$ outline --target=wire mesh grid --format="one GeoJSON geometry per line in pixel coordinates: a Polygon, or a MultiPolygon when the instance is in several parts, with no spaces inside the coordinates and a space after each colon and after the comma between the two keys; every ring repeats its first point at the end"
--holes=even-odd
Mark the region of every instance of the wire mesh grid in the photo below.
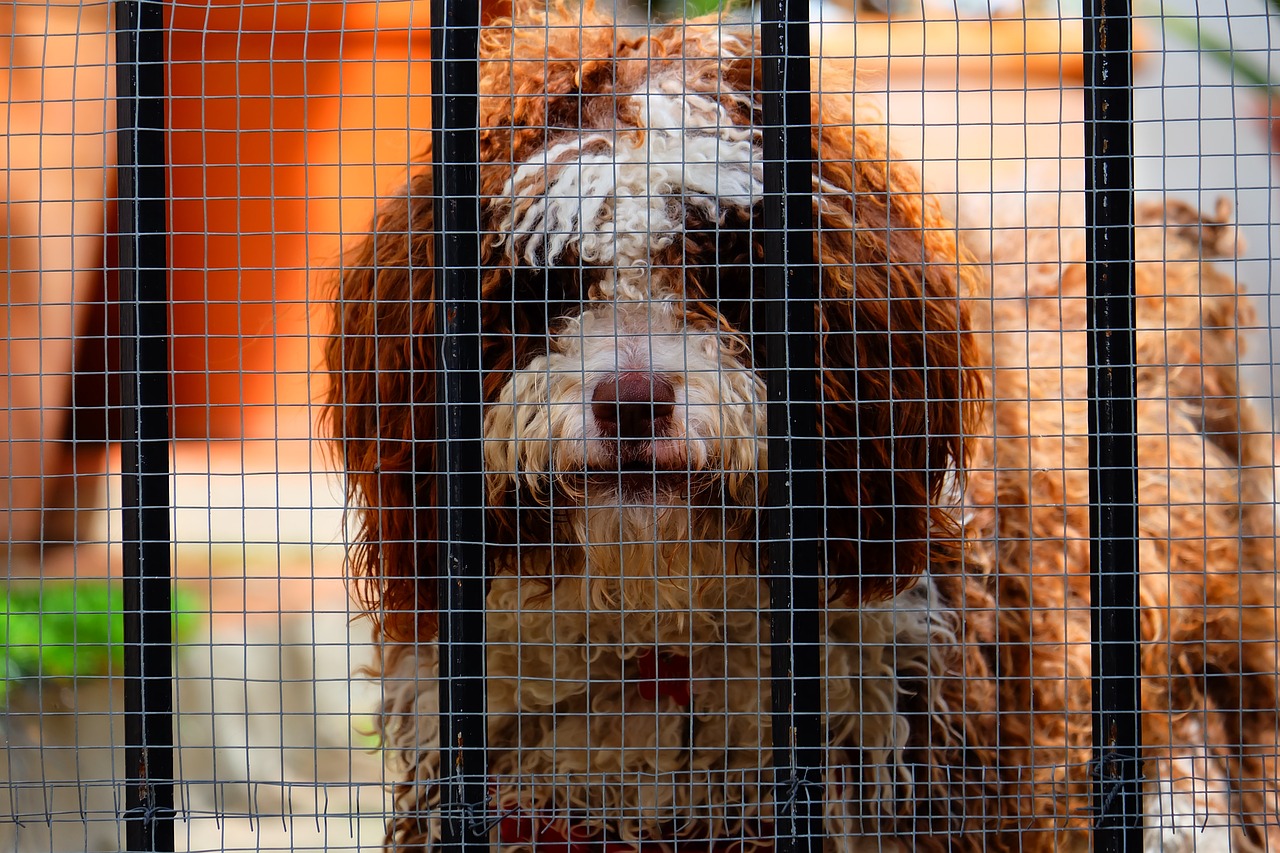
{"type": "Polygon", "coordinates": [[[0,419],[7,579],[1,628],[2,848],[20,851],[433,849],[625,853],[664,850],[1272,850],[1280,848],[1280,656],[1275,544],[1275,229],[1274,6],[1262,3],[1075,6],[1043,0],[616,5],[461,2],[48,4],[18,1],[5,12],[5,417],[0,419]]]}

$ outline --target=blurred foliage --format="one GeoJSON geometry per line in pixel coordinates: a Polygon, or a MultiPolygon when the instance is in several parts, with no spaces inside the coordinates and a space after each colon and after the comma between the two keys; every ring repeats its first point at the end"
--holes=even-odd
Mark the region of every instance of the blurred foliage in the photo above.
{"type": "Polygon", "coordinates": [[[365,750],[374,750],[383,748],[386,744],[380,731],[377,720],[372,717],[356,717],[352,723],[352,735],[354,744],[365,750]]]}
{"type": "Polygon", "coordinates": [[[635,6],[646,13],[649,19],[659,21],[698,17],[719,12],[750,8],[750,3],[745,0],[632,0],[635,6]]]}
{"type": "MultiPolygon", "coordinates": [[[[10,690],[27,680],[117,674],[123,672],[123,594],[120,582],[58,579],[52,580],[9,581],[0,600],[0,708],[6,704],[10,690]]],[[[174,643],[185,641],[198,630],[204,605],[197,597],[176,587],[172,598],[174,643]]]]}

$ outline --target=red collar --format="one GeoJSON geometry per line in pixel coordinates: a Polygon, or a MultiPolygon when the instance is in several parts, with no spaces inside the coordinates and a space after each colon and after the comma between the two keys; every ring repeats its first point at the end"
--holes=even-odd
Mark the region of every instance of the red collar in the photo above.
{"type": "Polygon", "coordinates": [[[594,837],[576,827],[569,827],[568,837],[548,821],[540,821],[516,813],[503,819],[500,825],[500,839],[503,845],[529,844],[536,853],[643,853],[644,843],[633,844],[614,842],[602,842],[598,836],[594,837]]]}
{"type": "MultiPolygon", "coordinates": [[[[603,840],[598,830],[594,834],[574,825],[568,826],[568,836],[548,820],[537,821],[518,812],[504,817],[499,826],[500,841],[504,845],[529,845],[533,853],[658,853],[671,848],[671,843],[643,841],[629,842],[603,840]]],[[[684,850],[708,853],[731,853],[741,850],[742,841],[719,841],[711,843],[690,839],[679,844],[684,850]]]]}
{"type": "Polygon", "coordinates": [[[661,697],[669,697],[682,706],[688,706],[691,701],[690,661],[688,657],[668,652],[657,652],[653,650],[646,650],[635,658],[638,669],[638,689],[642,697],[648,700],[655,700],[661,697]]]}
{"type": "MultiPolygon", "coordinates": [[[[530,844],[537,853],[645,853],[646,848],[657,850],[662,847],[643,842],[631,843],[602,841],[598,835],[594,837],[574,826],[569,827],[568,836],[549,821],[540,821],[518,813],[510,814],[501,821],[499,832],[503,845],[530,844]]],[[[668,696],[682,707],[691,703],[691,686],[690,663],[688,656],[648,649],[635,657],[637,671],[632,677],[641,696],[649,701],[668,696]]],[[[720,850],[724,845],[713,845],[711,850],[720,850]]],[[[696,842],[690,842],[691,850],[696,842]]]]}

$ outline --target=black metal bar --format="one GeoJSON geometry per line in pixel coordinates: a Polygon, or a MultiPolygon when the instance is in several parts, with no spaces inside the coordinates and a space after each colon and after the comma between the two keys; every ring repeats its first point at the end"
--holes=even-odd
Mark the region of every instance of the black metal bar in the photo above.
{"type": "Polygon", "coordinates": [[[1135,355],[1136,351],[1132,163],[1131,21],[1129,0],[1088,0],[1085,11],[1085,121],[1088,306],[1089,454],[1090,458],[1093,720],[1094,764],[1094,850],[1104,853],[1142,850],[1139,607],[1135,355]]]}
{"type": "Polygon", "coordinates": [[[125,832],[128,851],[174,851],[174,814],[169,463],[170,435],[168,294],[164,109],[164,42],[163,3],[150,0],[122,0],[117,4],[118,256],[120,322],[125,688],[125,832]]]}
{"type": "Polygon", "coordinates": [[[437,329],[440,335],[440,360],[437,378],[440,477],[440,660],[442,852],[473,853],[489,847],[489,829],[483,813],[488,799],[485,742],[485,614],[484,487],[482,431],[482,382],[480,354],[478,37],[480,5],[473,0],[432,0],[433,175],[436,200],[437,329]]]}
{"type": "Polygon", "coordinates": [[[764,331],[766,340],[769,449],[769,472],[765,531],[770,569],[773,748],[777,813],[777,849],[782,853],[817,853],[823,846],[821,690],[819,556],[823,486],[817,430],[818,371],[816,358],[815,311],[818,294],[813,261],[813,200],[808,0],[769,0],[762,5],[764,224],[764,331]]]}

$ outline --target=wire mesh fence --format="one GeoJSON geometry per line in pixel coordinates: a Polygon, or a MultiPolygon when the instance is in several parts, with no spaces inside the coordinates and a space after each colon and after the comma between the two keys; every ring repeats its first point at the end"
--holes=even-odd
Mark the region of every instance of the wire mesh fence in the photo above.
{"type": "Polygon", "coordinates": [[[453,2],[36,4],[19,0],[5,12],[6,90],[3,518],[7,575],[0,631],[1,849],[598,851],[1269,850],[1280,848],[1280,607],[1276,576],[1275,341],[1275,7],[947,0],[639,4],[453,2]]]}

